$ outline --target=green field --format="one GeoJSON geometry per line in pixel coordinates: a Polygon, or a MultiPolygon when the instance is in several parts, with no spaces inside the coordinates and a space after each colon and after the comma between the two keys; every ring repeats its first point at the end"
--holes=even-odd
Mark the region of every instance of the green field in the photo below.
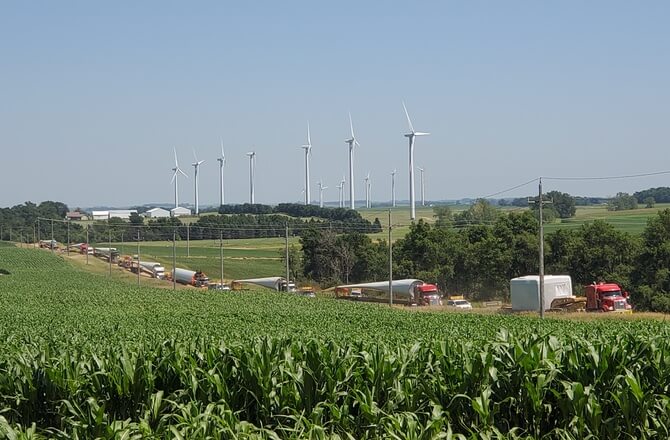
{"type": "Polygon", "coordinates": [[[534,438],[559,439],[606,438],[668,438],[670,434],[670,326],[665,320],[613,317],[585,320],[546,319],[509,315],[432,312],[260,291],[222,293],[185,287],[175,291],[136,286],[87,271],[81,264],[43,250],[1,246],[0,267],[10,274],[0,276],[0,438],[294,438],[392,438],[415,439],[448,438],[534,438]]]}
{"type": "MultiPolygon", "coordinates": [[[[602,205],[596,206],[583,206],[577,207],[575,217],[556,221],[545,225],[545,232],[551,232],[560,229],[575,229],[586,223],[596,220],[602,220],[613,225],[616,229],[634,234],[640,234],[646,226],[647,220],[661,210],[668,208],[670,204],[656,204],[654,208],[642,208],[626,211],[608,211],[606,206],[602,205]]],[[[409,207],[403,206],[392,209],[392,222],[396,227],[393,232],[393,241],[401,238],[408,232],[410,223],[409,214],[409,207]]],[[[388,233],[386,229],[388,225],[388,209],[373,208],[371,209],[358,209],[362,216],[371,221],[378,217],[386,232],[371,235],[372,237],[387,239],[388,233]]],[[[434,224],[433,209],[428,207],[417,207],[416,212],[417,220],[421,219],[434,224]]],[[[505,212],[522,210],[525,208],[508,207],[500,209],[505,212]]],[[[456,206],[451,208],[453,213],[466,209],[466,206],[456,206]]]]}
{"type": "MultiPolygon", "coordinates": [[[[285,240],[281,238],[261,238],[259,239],[247,239],[225,240],[223,245],[224,261],[224,278],[228,280],[257,277],[274,276],[282,276],[286,271],[279,254],[285,250],[285,240]]],[[[211,278],[220,278],[220,252],[218,240],[195,240],[188,243],[182,240],[176,244],[177,267],[203,271],[211,278]]],[[[168,272],[172,266],[172,254],[173,250],[171,242],[142,242],[140,250],[142,259],[156,261],[162,263],[168,272]]],[[[133,255],[137,254],[137,243],[125,243],[112,243],[121,253],[133,255]]],[[[288,243],[299,245],[298,238],[291,237],[288,243]]]]}

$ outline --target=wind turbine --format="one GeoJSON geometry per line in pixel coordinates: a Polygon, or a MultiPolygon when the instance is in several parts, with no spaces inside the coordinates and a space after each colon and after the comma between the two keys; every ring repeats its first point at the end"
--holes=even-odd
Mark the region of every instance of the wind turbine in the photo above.
{"type": "Polygon", "coordinates": [[[309,205],[311,201],[310,184],[310,178],[309,159],[311,156],[311,151],[312,147],[311,143],[310,128],[308,121],[307,128],[307,144],[301,146],[305,151],[305,205],[309,205]]]}
{"type": "Polygon", "coordinates": [[[174,173],[172,178],[171,183],[174,182],[175,200],[175,208],[179,207],[178,206],[178,173],[181,173],[183,176],[188,177],[179,167],[177,158],[176,149],[176,148],[172,150],[174,150],[175,166],[172,170],[174,173]]]}
{"type": "Polygon", "coordinates": [[[253,204],[255,203],[254,190],[254,181],[255,161],[256,153],[257,152],[253,151],[245,154],[249,157],[250,162],[249,166],[250,178],[250,203],[253,204]]]}
{"type": "Polygon", "coordinates": [[[409,185],[410,207],[410,218],[412,221],[416,219],[415,208],[414,179],[414,145],[416,136],[425,136],[431,134],[426,132],[421,132],[415,131],[410,118],[404,102],[402,102],[408,123],[410,132],[404,135],[409,139],[409,185]]]}
{"type": "Polygon", "coordinates": [[[195,160],[195,162],[191,164],[193,165],[195,170],[194,173],[195,202],[195,216],[199,215],[199,205],[198,194],[199,196],[198,187],[198,174],[200,165],[204,162],[204,160],[198,161],[197,156],[193,148],[193,152],[195,160]]]}
{"type": "Polygon", "coordinates": [[[220,205],[221,207],[224,203],[224,181],[223,170],[225,163],[225,155],[223,145],[223,141],[221,138],[221,157],[216,159],[220,165],[220,205]]]}
{"type": "Polygon", "coordinates": [[[371,195],[370,191],[371,189],[370,178],[370,174],[368,171],[368,173],[365,179],[364,178],[365,184],[365,190],[366,204],[366,208],[370,208],[371,206],[370,199],[371,195]]]}
{"type": "Polygon", "coordinates": [[[392,207],[396,207],[396,202],[395,183],[395,178],[397,171],[395,168],[391,173],[391,182],[392,202],[392,207]]]}
{"type": "Polygon", "coordinates": [[[323,184],[320,180],[318,183],[319,189],[319,204],[320,208],[323,208],[323,190],[328,188],[327,186],[323,186],[323,184]]]}
{"type": "Polygon", "coordinates": [[[421,205],[425,207],[425,189],[424,172],[424,168],[418,167],[418,168],[420,172],[421,194],[421,205]]]}
{"type": "Polygon", "coordinates": [[[354,159],[353,154],[355,146],[361,146],[356,139],[354,133],[352,120],[350,112],[349,115],[351,135],[351,138],[344,141],[349,145],[349,189],[350,205],[350,209],[355,209],[354,182],[354,159]]]}
{"type": "Polygon", "coordinates": [[[343,208],[344,206],[344,193],[343,189],[344,189],[345,180],[344,175],[339,185],[337,187],[339,190],[339,208],[343,208]]]}

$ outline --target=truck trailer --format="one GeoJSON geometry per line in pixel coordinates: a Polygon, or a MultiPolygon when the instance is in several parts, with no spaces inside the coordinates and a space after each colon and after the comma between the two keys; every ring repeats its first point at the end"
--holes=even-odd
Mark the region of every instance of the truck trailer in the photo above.
{"type": "Polygon", "coordinates": [[[154,278],[159,279],[165,279],[165,269],[160,263],[154,262],[140,261],[140,267],[142,271],[150,275],[154,278]]]}
{"type": "MultiPolygon", "coordinates": [[[[539,298],[539,275],[529,275],[512,279],[510,283],[510,292],[512,307],[512,311],[537,311],[540,309],[539,298]]],[[[570,303],[575,300],[572,289],[572,283],[570,275],[544,275],[544,309],[548,310],[552,308],[557,308],[557,305],[570,303]]]]}
{"type": "Polygon", "coordinates": [[[184,284],[191,285],[197,287],[201,287],[209,285],[209,279],[203,272],[199,271],[194,271],[180,268],[176,268],[172,275],[175,281],[184,284]]]}

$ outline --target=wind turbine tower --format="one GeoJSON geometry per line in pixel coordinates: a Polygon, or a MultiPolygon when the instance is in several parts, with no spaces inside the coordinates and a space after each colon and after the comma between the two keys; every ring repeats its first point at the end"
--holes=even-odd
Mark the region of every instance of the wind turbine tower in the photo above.
{"type": "Polygon", "coordinates": [[[305,205],[309,205],[311,201],[310,182],[310,170],[309,166],[310,164],[309,160],[311,156],[311,148],[312,150],[310,131],[309,123],[308,121],[307,130],[307,143],[301,147],[305,150],[305,205]]]}
{"type": "Polygon", "coordinates": [[[204,160],[198,161],[197,156],[194,149],[193,151],[195,162],[191,165],[194,166],[194,179],[195,201],[195,216],[199,215],[199,200],[198,195],[199,197],[198,184],[199,180],[198,177],[199,169],[200,165],[204,162],[204,160]]]}
{"type": "Polygon", "coordinates": [[[365,184],[365,190],[366,204],[366,208],[370,208],[371,206],[370,198],[371,196],[371,187],[370,178],[370,174],[368,171],[368,173],[365,179],[364,178],[365,184]]]}
{"type": "Polygon", "coordinates": [[[421,132],[415,131],[404,102],[402,102],[408,123],[410,132],[404,135],[409,141],[409,186],[410,208],[410,218],[413,222],[416,218],[415,207],[414,178],[414,151],[415,137],[420,136],[425,136],[431,134],[426,132],[421,132]]]}
{"type": "Polygon", "coordinates": [[[175,198],[175,208],[179,207],[178,202],[179,202],[178,197],[178,175],[179,173],[183,175],[184,177],[188,177],[179,167],[177,158],[176,147],[174,150],[175,167],[171,170],[175,172],[174,173],[172,178],[171,183],[173,182],[174,184],[175,198]]]}
{"type": "Polygon", "coordinates": [[[351,137],[345,141],[349,146],[349,187],[350,209],[355,209],[354,182],[354,158],[353,154],[355,146],[361,146],[356,139],[354,133],[352,120],[351,113],[349,113],[350,127],[351,133],[351,137]]]}
{"type": "Polygon", "coordinates": [[[250,183],[250,203],[253,204],[255,203],[254,183],[255,162],[256,152],[252,151],[245,154],[249,157],[250,163],[249,162],[250,183]]]}
{"type": "Polygon", "coordinates": [[[224,203],[224,179],[223,170],[225,163],[225,155],[223,146],[223,142],[221,139],[221,157],[216,159],[220,165],[220,205],[221,207],[224,203]]]}
{"type": "Polygon", "coordinates": [[[420,174],[421,194],[421,205],[425,207],[425,191],[424,168],[419,167],[420,174]]]}
{"type": "Polygon", "coordinates": [[[396,201],[395,182],[395,178],[397,171],[395,168],[391,173],[391,182],[392,202],[392,207],[396,207],[396,201]]]}
{"type": "Polygon", "coordinates": [[[323,208],[324,207],[323,202],[323,190],[327,189],[329,187],[322,185],[324,184],[320,181],[318,182],[319,192],[319,204],[320,208],[323,208]]]}
{"type": "Polygon", "coordinates": [[[344,207],[344,193],[345,177],[343,176],[342,180],[341,180],[339,185],[337,187],[339,190],[339,207],[342,208],[344,207]]]}

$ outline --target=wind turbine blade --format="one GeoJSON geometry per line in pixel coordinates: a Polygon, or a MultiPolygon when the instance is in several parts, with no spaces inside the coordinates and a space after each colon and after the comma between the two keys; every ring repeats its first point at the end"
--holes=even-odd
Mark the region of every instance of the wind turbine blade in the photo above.
{"type": "Polygon", "coordinates": [[[179,167],[175,173],[175,175],[177,171],[178,172],[182,174],[183,176],[188,178],[188,177],[179,167]]]}
{"type": "Polygon", "coordinates": [[[172,184],[177,176],[177,172],[176,169],[172,177],[171,182],[172,184]]]}
{"type": "Polygon", "coordinates": [[[309,122],[308,120],[307,129],[307,144],[310,148],[311,147],[311,143],[310,126],[309,122]]]}
{"type": "Polygon", "coordinates": [[[175,165],[178,169],[178,162],[177,157],[176,148],[173,148],[174,153],[175,165]]]}
{"type": "Polygon", "coordinates": [[[193,149],[193,153],[195,161],[196,162],[198,162],[198,160],[194,147],[193,149]]]}
{"type": "Polygon", "coordinates": [[[431,134],[427,132],[426,132],[414,132],[414,135],[417,136],[426,136],[431,134]]]}
{"type": "Polygon", "coordinates": [[[351,132],[351,136],[355,143],[355,138],[351,114],[349,111],[350,128],[351,132]]]}
{"type": "Polygon", "coordinates": [[[406,116],[410,130],[410,132],[415,133],[411,120],[406,107],[404,101],[402,103],[406,116]]]}

